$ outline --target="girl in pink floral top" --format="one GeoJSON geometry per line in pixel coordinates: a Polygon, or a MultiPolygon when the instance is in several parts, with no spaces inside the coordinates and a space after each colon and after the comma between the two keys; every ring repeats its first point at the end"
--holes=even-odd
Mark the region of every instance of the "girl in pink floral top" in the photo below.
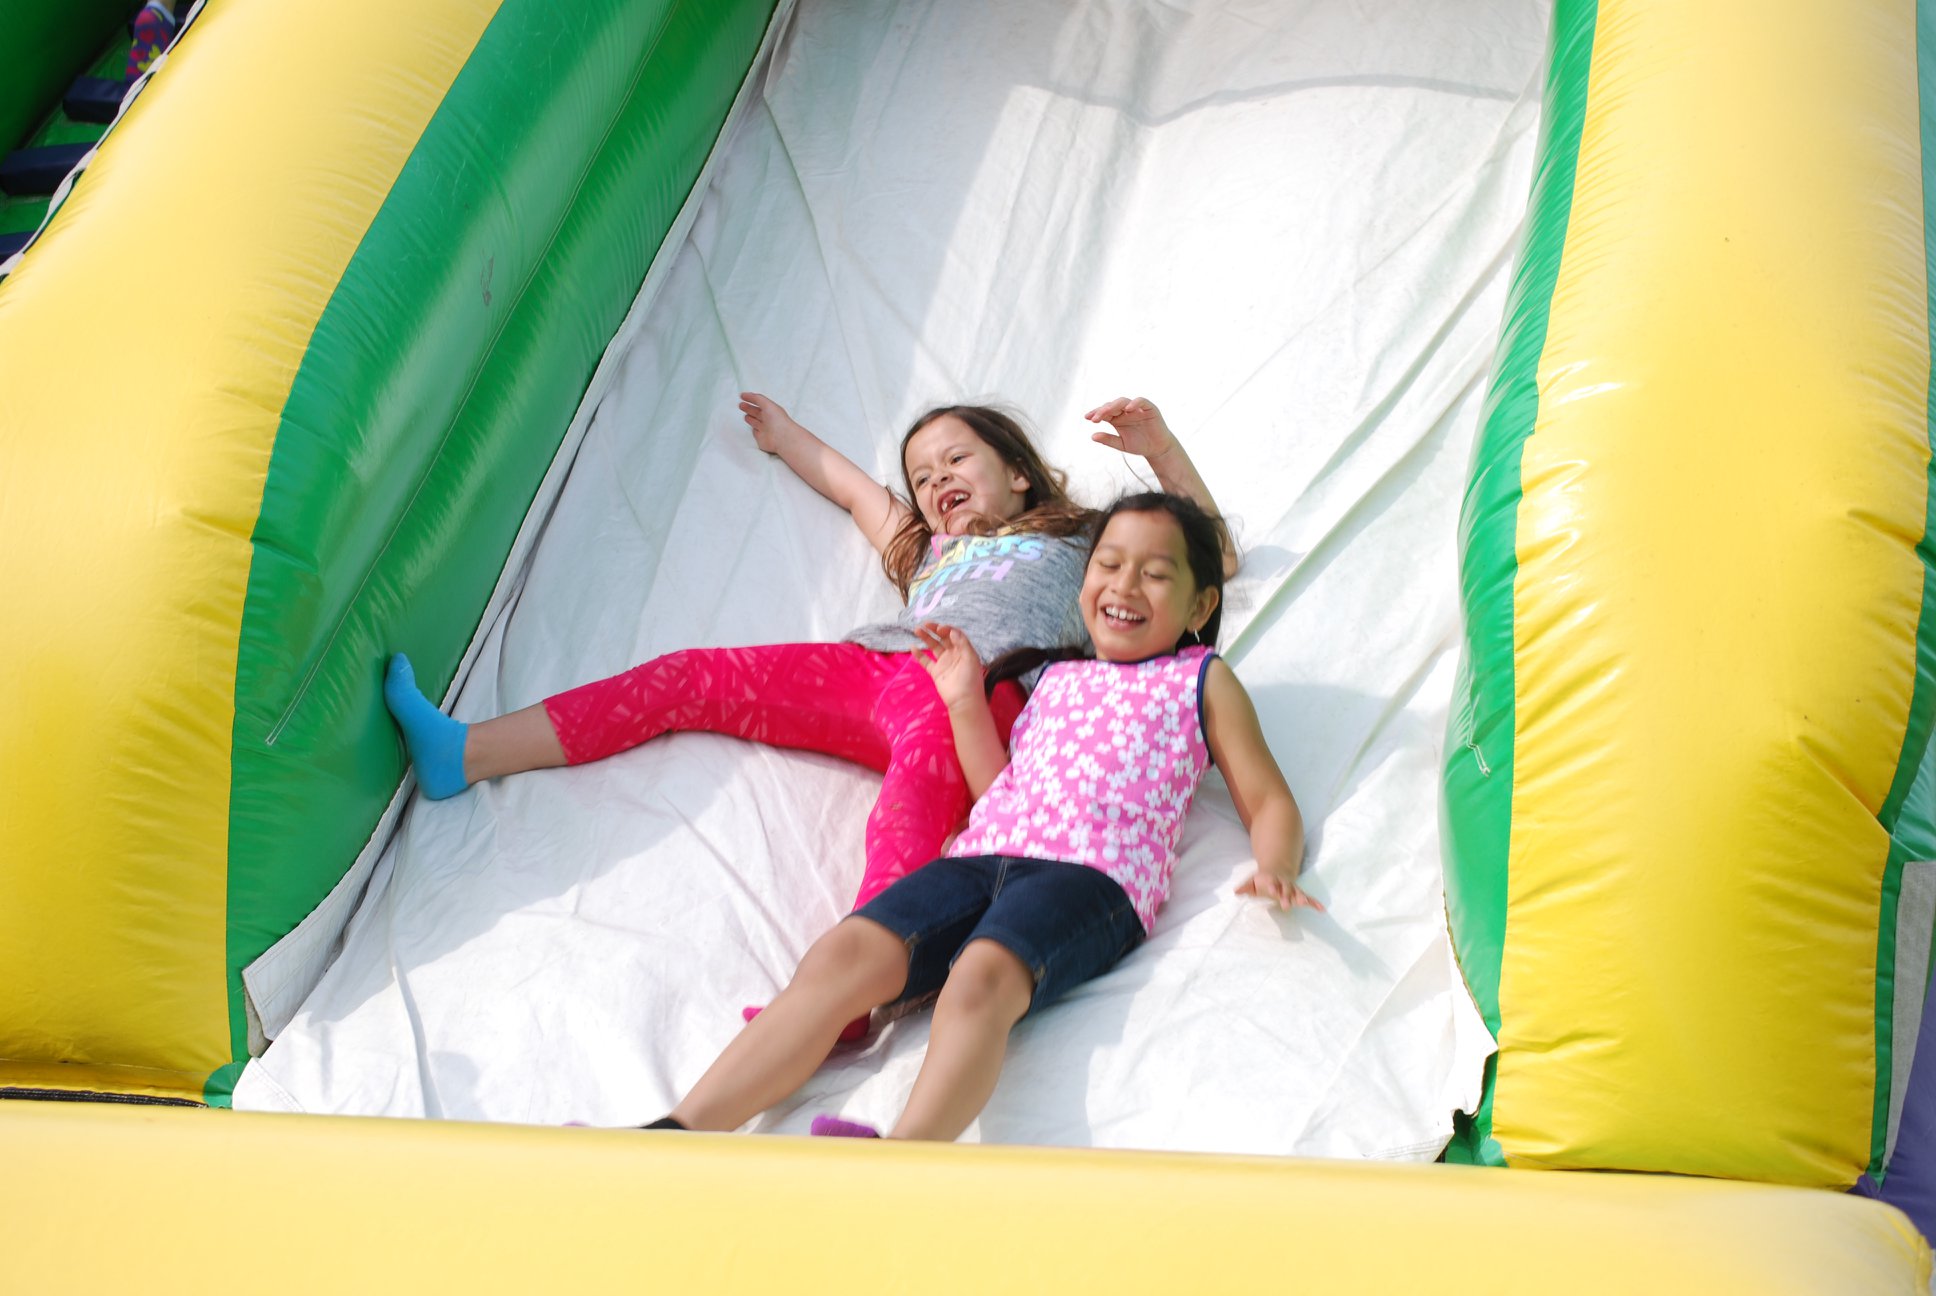
{"type": "MultiPolygon", "coordinates": [[[[1297,805],[1264,740],[1253,706],[1233,672],[1211,649],[1219,627],[1225,544],[1221,523],[1182,496],[1154,493],[1125,497],[1102,516],[1078,602],[1096,657],[1059,660],[1045,668],[1005,747],[987,699],[994,680],[1042,661],[1005,659],[986,672],[966,634],[930,623],[921,657],[949,711],[957,754],[977,800],[967,828],[944,857],[898,881],[814,943],[787,989],[734,1041],[658,1128],[731,1129],[793,1092],[821,1063],[843,1023],[874,1007],[939,994],[927,1056],[892,1137],[953,1140],[978,1116],[998,1079],[1009,1031],[1022,1017],[1108,969],[1144,939],[1169,891],[1183,819],[1205,768],[1215,760],[1250,835],[1258,866],[1237,890],[1289,907],[1323,908],[1297,882],[1305,835],[1297,805]]],[[[822,1116],[813,1132],[874,1137],[873,1128],[822,1116]]]]}

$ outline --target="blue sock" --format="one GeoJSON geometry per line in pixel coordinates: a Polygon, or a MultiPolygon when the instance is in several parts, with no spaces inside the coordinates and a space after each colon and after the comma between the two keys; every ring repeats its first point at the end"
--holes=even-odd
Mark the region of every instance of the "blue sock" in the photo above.
{"type": "Polygon", "coordinates": [[[462,768],[468,726],[442,713],[418,688],[409,658],[400,652],[390,658],[384,681],[384,701],[403,735],[410,760],[416,770],[420,787],[429,799],[437,800],[456,795],[469,787],[462,768]]]}

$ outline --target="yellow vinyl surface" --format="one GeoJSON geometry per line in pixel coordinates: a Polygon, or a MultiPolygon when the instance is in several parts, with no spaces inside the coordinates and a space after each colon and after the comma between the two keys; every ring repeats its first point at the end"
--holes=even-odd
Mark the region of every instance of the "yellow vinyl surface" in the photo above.
{"type": "Polygon", "coordinates": [[[495,0],[358,0],[317,8],[212,0],[112,134],[73,195],[0,293],[0,572],[9,618],[0,681],[9,712],[1,738],[0,985],[31,1010],[0,1018],[0,1082],[199,1093],[204,1076],[230,1059],[231,1026],[224,978],[228,788],[236,654],[256,516],[280,412],[318,316],[411,150],[496,9],[495,0]],[[95,1077],[88,1064],[111,1059],[118,1067],[95,1077]]]}
{"type": "Polygon", "coordinates": [[[0,1249],[0,1291],[202,1292],[226,1275],[281,1292],[419,1291],[886,1292],[1303,1292],[1564,1293],[1926,1296],[1930,1252],[1900,1213],[1873,1201],[1817,1191],[1653,1176],[1528,1174],[1474,1168],[460,1124],[0,1102],[0,1145],[9,1149],[0,1202],[10,1241],[0,1249]]]}
{"type": "Polygon", "coordinates": [[[1928,354],[1914,0],[1602,0],[1573,203],[1539,376],[1541,414],[1524,451],[1515,594],[1516,761],[1494,1131],[1511,1164],[1684,1169],[1794,1183],[1847,1185],[1869,1160],[1874,1077],[1877,925],[1888,837],[1877,821],[1903,742],[1914,681],[1922,568],[1913,550],[1924,529],[1928,354]]]}

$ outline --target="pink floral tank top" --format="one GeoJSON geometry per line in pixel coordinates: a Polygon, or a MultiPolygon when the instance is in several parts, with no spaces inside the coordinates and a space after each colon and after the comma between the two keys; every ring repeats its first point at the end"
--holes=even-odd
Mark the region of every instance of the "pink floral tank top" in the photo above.
{"type": "Polygon", "coordinates": [[[1012,729],[1010,762],[971,812],[969,824],[948,852],[957,857],[997,854],[1076,863],[1099,869],[1124,888],[1147,932],[1169,892],[1184,816],[1210,759],[1202,722],[1202,680],[1214,653],[1193,646],[1180,653],[1127,664],[1085,660],[1049,665],[1012,729]]]}

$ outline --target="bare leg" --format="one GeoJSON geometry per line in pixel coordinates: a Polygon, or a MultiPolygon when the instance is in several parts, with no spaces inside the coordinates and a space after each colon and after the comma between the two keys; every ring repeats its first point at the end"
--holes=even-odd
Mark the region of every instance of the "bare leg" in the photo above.
{"type": "Polygon", "coordinates": [[[567,757],[544,706],[540,703],[492,719],[471,724],[465,737],[463,771],[466,781],[472,783],[535,769],[567,765],[567,757]]]}
{"type": "Polygon", "coordinates": [[[855,1017],[893,999],[905,987],[909,963],[907,948],[899,937],[867,918],[847,918],[819,939],[808,952],[790,984],[742,1030],[670,1114],[690,1130],[731,1130],[795,1092],[825,1060],[843,1026],[855,1017]]]}
{"type": "Polygon", "coordinates": [[[928,1051],[906,1107],[888,1137],[953,1141],[977,1117],[992,1094],[1000,1074],[1009,1033],[1029,1008],[1034,988],[1032,973],[1013,952],[992,940],[980,939],[970,942],[956,960],[937,1002],[928,1051]]]}

